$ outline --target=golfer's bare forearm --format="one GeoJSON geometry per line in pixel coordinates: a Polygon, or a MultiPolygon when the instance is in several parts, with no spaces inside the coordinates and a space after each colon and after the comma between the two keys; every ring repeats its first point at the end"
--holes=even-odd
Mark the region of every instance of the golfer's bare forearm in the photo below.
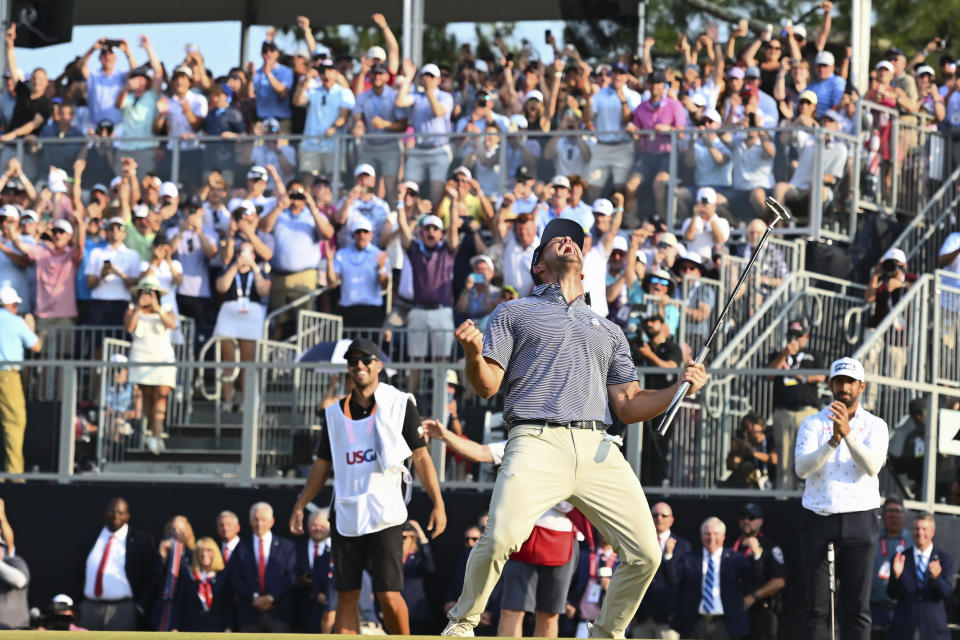
{"type": "Polygon", "coordinates": [[[657,390],[649,390],[641,389],[638,384],[629,390],[620,404],[620,408],[617,412],[621,420],[628,424],[650,420],[666,411],[682,383],[678,382],[668,388],[657,390]]]}
{"type": "Polygon", "coordinates": [[[502,370],[492,365],[483,357],[483,356],[479,355],[467,359],[465,368],[466,376],[468,380],[478,394],[485,398],[491,397],[498,392],[502,378],[502,370]]]}

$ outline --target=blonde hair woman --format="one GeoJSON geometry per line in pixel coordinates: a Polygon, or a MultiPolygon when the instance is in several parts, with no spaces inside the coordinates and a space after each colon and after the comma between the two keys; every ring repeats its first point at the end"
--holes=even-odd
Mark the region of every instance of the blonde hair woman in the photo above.
{"type": "Polygon", "coordinates": [[[229,631],[229,624],[232,617],[229,598],[225,594],[227,580],[224,573],[225,565],[217,543],[211,537],[204,537],[197,541],[188,572],[184,576],[177,594],[173,629],[180,631],[209,632],[229,631]]]}

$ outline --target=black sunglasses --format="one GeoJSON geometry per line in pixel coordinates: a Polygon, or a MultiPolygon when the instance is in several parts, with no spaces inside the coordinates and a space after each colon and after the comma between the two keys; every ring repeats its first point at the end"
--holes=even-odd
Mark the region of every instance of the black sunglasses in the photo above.
{"type": "Polygon", "coordinates": [[[57,235],[64,234],[67,232],[62,229],[56,228],[52,230],[52,234],[57,235]]]}
{"type": "Polygon", "coordinates": [[[349,367],[356,367],[361,362],[366,366],[370,366],[373,362],[379,360],[375,356],[369,356],[358,357],[353,356],[345,358],[349,367]]]}

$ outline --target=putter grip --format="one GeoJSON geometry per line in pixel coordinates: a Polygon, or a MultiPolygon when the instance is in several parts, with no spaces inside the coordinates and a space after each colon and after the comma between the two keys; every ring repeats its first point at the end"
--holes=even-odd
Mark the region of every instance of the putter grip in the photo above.
{"type": "MultiPolygon", "coordinates": [[[[673,398],[663,419],[657,429],[657,433],[661,436],[665,435],[678,411],[681,403],[683,399],[686,395],[692,385],[686,381],[681,384],[673,398]]],[[[703,363],[709,351],[708,347],[704,346],[699,353],[694,362],[698,365],[703,363]]]]}

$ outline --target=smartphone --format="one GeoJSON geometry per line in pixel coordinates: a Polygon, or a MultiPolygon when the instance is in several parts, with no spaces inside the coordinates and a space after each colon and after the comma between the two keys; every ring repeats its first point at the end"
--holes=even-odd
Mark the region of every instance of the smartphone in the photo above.
{"type": "Polygon", "coordinates": [[[552,31],[550,29],[546,29],[545,32],[545,43],[549,43],[550,40],[552,35],[552,31]]]}
{"type": "Polygon", "coordinates": [[[111,262],[108,258],[108,260],[104,260],[103,265],[105,267],[109,267],[111,266],[111,262]]]}
{"type": "Polygon", "coordinates": [[[107,39],[103,41],[103,46],[113,48],[119,48],[122,44],[122,40],[112,39],[107,39]]]}
{"type": "Polygon", "coordinates": [[[483,284],[486,282],[486,278],[485,274],[479,273],[472,273],[468,275],[472,281],[476,284],[483,284]]]}

